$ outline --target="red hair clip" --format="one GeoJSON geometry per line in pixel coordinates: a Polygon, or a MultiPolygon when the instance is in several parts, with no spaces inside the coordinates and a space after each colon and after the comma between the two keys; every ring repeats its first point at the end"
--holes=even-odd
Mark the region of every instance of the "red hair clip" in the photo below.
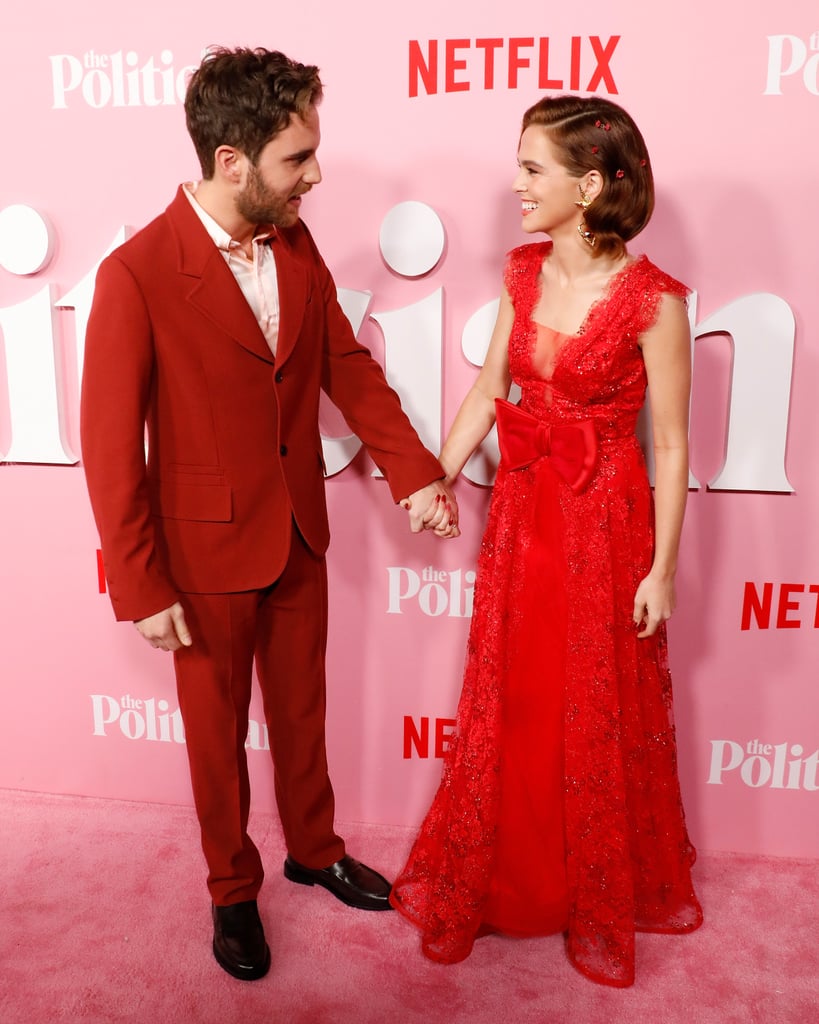
{"type": "Polygon", "coordinates": [[[616,179],[621,179],[625,177],[624,172],[622,169],[618,169],[616,173],[616,179]]]}

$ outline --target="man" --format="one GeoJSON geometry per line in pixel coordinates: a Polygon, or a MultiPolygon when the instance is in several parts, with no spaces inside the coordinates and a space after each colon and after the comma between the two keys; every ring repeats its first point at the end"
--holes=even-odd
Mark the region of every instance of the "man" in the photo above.
{"type": "Polygon", "coordinates": [[[303,195],[322,179],[317,158],[321,85],[317,70],[266,50],[214,51],[192,76],[186,98],[187,125],[202,166],[202,181],[181,186],[168,210],[108,257],[100,267],[87,331],[81,418],[84,463],[116,617],[131,621],[153,647],[172,652],[213,910],[215,958],[233,976],[251,980],[265,975],[271,959],[255,901],[264,876],[259,853],[247,833],[250,794],[245,751],[252,669],[255,658],[275,766],[276,797],[288,851],[283,873],[293,882],[323,886],[351,907],[388,910],[389,882],[347,854],[333,827],[334,799],[327,771],[324,734],[327,589],[324,557],[329,539],[318,416],[320,388],[336,403],[385,475],[394,498],[408,508],[413,532],[429,527],[442,536],[457,535],[457,509],[436,459],[423,448],[376,362],[356,341],[336,299],[334,282],[299,214],[303,195]]]}

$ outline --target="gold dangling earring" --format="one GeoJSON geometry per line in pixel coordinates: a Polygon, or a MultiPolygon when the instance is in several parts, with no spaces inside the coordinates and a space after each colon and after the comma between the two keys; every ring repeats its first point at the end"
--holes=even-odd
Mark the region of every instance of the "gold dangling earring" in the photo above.
{"type": "Polygon", "coordinates": [[[577,229],[580,236],[591,248],[595,248],[596,238],[594,234],[588,227],[585,220],[585,212],[590,206],[592,201],[587,195],[582,185],[578,185],[580,195],[580,199],[575,201],[575,205],[579,207],[583,210],[583,215],[581,223],[577,225],[577,229]]]}

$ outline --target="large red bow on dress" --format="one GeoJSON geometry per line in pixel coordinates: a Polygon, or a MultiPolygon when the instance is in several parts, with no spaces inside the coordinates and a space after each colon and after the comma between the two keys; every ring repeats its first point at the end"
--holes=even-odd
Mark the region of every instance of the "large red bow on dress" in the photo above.
{"type": "Polygon", "coordinates": [[[593,421],[548,425],[504,399],[495,399],[496,417],[500,450],[506,469],[513,470],[524,468],[541,458],[548,457],[555,472],[577,493],[585,487],[593,472],[597,455],[597,438],[593,421]]]}

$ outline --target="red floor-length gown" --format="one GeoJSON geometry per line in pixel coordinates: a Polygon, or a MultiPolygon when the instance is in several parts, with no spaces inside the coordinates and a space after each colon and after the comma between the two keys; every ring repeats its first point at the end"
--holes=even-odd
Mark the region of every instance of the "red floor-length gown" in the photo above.
{"type": "MultiPolygon", "coordinates": [[[[623,987],[634,982],[634,931],[688,932],[703,920],[689,872],[696,855],[687,835],[679,788],[665,627],[652,638],[637,639],[632,616],[635,590],[652,565],[654,508],[642,453],[635,436],[636,420],[645,397],[646,373],[637,339],[655,322],[663,293],[684,297],[686,288],[641,256],[627,264],[611,281],[603,298],[592,306],[578,335],[565,336],[533,321],[542,264],[552,245],[547,242],[520,247],[511,253],[504,278],[516,312],[508,347],[511,373],[522,390],[520,408],[537,441],[528,465],[514,469],[506,457],[501,460],[479,557],[474,609],[455,736],[445,759],[441,784],[392,895],[393,905],[421,929],[424,954],[450,964],[468,956],[477,935],[493,931],[522,936],[565,932],[569,957],[576,967],[594,980],[623,987]],[[586,480],[578,481],[558,465],[562,434],[577,438],[582,423],[594,433],[581,452],[586,480]]],[[[506,435],[501,413],[521,418],[518,409],[499,409],[499,430],[506,435]]]]}

